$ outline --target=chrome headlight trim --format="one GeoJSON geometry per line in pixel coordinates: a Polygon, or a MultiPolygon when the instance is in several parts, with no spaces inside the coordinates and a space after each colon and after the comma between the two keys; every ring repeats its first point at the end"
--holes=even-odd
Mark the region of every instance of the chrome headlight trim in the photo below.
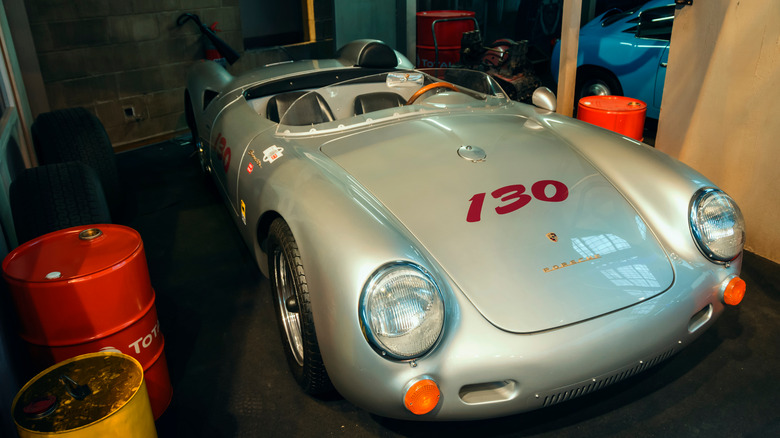
{"type": "Polygon", "coordinates": [[[739,256],[743,249],[745,237],[745,228],[744,219],[738,206],[734,200],[720,189],[709,187],[700,189],[693,195],[690,205],[690,227],[693,238],[700,252],[713,262],[720,263],[727,263],[739,256]]]}
{"type": "Polygon", "coordinates": [[[375,351],[384,357],[396,360],[405,361],[416,359],[428,353],[437,343],[443,331],[445,316],[444,300],[441,291],[433,277],[427,270],[412,262],[398,261],[383,265],[370,276],[363,289],[359,304],[359,316],[362,330],[368,342],[375,351]]]}

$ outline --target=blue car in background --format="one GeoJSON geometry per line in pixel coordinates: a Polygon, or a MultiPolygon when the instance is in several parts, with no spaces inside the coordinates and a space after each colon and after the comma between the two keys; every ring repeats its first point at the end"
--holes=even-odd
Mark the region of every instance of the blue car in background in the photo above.
{"type": "MultiPolygon", "coordinates": [[[[674,0],[652,0],[640,6],[624,11],[612,8],[580,28],[575,99],[575,108],[580,98],[593,95],[624,95],[644,101],[647,105],[647,116],[656,120],[659,116],[668,56],[668,52],[675,9],[674,0]]],[[[551,61],[552,75],[558,80],[560,57],[560,40],[554,49],[551,61]]]]}

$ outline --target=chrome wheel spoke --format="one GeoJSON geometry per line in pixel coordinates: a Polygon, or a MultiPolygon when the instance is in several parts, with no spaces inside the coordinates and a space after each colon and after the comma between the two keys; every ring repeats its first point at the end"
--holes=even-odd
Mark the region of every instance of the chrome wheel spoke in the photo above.
{"type": "Polygon", "coordinates": [[[290,349],[297,363],[302,366],[304,353],[300,316],[300,312],[290,312],[286,305],[288,298],[293,297],[297,299],[293,277],[283,252],[279,251],[274,254],[275,278],[277,298],[279,307],[280,315],[290,349]]]}

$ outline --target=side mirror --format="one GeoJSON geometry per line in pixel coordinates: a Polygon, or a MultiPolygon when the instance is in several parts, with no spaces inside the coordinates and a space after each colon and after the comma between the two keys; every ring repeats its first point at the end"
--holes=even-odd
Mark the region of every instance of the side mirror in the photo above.
{"type": "Polygon", "coordinates": [[[540,108],[555,112],[557,108],[557,100],[555,95],[549,88],[545,87],[540,87],[535,89],[532,95],[532,104],[540,108]]]}
{"type": "Polygon", "coordinates": [[[675,12],[675,5],[667,6],[645,10],[640,13],[636,29],[636,37],[641,38],[663,40],[667,41],[671,39],[672,26],[675,12]]]}

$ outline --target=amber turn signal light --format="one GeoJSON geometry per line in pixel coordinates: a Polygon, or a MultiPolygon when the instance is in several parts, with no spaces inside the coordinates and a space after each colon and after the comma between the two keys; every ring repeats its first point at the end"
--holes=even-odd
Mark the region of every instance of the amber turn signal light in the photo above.
{"type": "Polygon", "coordinates": [[[746,290],[746,285],[745,281],[738,277],[734,277],[726,284],[723,294],[723,302],[728,305],[736,306],[741,302],[744,297],[746,290]]]}
{"type": "Polygon", "coordinates": [[[424,379],[416,382],[409,387],[404,397],[404,405],[409,411],[416,415],[423,415],[433,410],[437,405],[440,398],[440,391],[436,383],[430,379],[424,379]]]}

